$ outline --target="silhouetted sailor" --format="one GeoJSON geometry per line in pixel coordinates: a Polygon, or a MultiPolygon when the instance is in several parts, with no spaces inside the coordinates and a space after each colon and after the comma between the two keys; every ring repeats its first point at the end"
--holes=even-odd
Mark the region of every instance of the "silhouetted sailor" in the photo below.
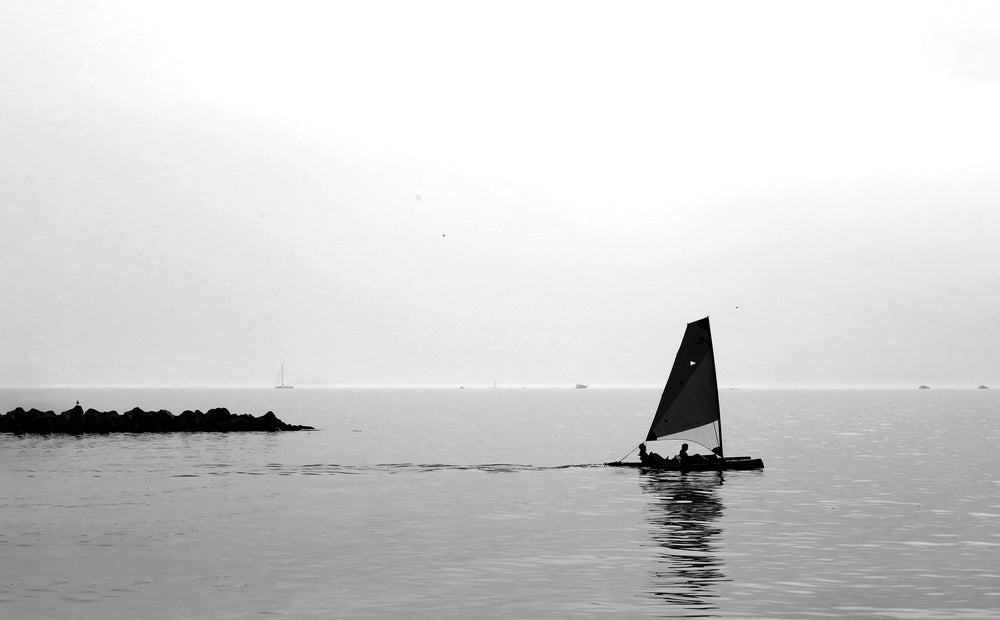
{"type": "Polygon", "coordinates": [[[663,457],[655,453],[648,453],[644,442],[639,445],[639,454],[640,462],[645,465],[655,465],[667,462],[663,457]]]}
{"type": "Polygon", "coordinates": [[[681,447],[680,451],[675,458],[682,464],[707,462],[714,459],[714,454],[712,459],[708,458],[700,454],[688,455],[688,444],[684,443],[681,447]]]}

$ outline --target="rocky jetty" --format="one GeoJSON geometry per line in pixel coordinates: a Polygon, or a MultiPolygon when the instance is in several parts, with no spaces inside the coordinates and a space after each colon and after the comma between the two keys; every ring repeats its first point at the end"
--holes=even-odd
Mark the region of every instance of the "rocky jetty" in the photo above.
{"type": "Polygon", "coordinates": [[[78,405],[57,415],[52,411],[41,411],[33,408],[27,411],[20,407],[0,416],[0,432],[19,434],[73,434],[98,433],[156,433],[179,432],[231,432],[262,431],[266,432],[316,430],[312,427],[286,424],[269,411],[258,417],[247,414],[232,414],[225,408],[213,408],[206,412],[187,410],[176,416],[167,410],[149,411],[135,408],[120,415],[117,411],[99,411],[92,408],[85,410],[78,405]]]}

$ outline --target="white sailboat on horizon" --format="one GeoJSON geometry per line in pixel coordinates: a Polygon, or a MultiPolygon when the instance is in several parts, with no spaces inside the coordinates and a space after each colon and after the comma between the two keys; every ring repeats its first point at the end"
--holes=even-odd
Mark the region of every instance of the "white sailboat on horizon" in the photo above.
{"type": "Polygon", "coordinates": [[[275,386],[276,389],[292,389],[295,387],[290,384],[285,384],[283,374],[284,365],[282,362],[281,366],[280,377],[278,385],[275,386]]]}

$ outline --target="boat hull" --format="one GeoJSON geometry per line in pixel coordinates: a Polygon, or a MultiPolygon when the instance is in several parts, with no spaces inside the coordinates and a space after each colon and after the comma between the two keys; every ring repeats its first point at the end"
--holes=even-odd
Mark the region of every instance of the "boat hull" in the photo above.
{"type": "Polygon", "coordinates": [[[652,465],[643,464],[638,462],[611,462],[605,463],[606,466],[615,467],[623,467],[654,470],[677,471],[718,471],[763,469],[763,462],[761,458],[739,457],[725,459],[721,461],[690,463],[683,464],[668,462],[652,465]]]}

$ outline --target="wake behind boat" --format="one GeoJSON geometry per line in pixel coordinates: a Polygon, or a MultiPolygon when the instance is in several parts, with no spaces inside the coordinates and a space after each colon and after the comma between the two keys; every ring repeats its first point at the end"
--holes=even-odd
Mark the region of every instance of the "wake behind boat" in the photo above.
{"type": "Polygon", "coordinates": [[[609,462],[604,465],[620,467],[636,467],[679,471],[700,470],[728,470],[763,469],[763,460],[756,457],[724,457],[718,387],[709,317],[688,324],[658,406],[646,438],[649,442],[661,439],[690,441],[711,450],[712,455],[708,457],[695,456],[681,461],[666,459],[642,462],[609,462]]]}

